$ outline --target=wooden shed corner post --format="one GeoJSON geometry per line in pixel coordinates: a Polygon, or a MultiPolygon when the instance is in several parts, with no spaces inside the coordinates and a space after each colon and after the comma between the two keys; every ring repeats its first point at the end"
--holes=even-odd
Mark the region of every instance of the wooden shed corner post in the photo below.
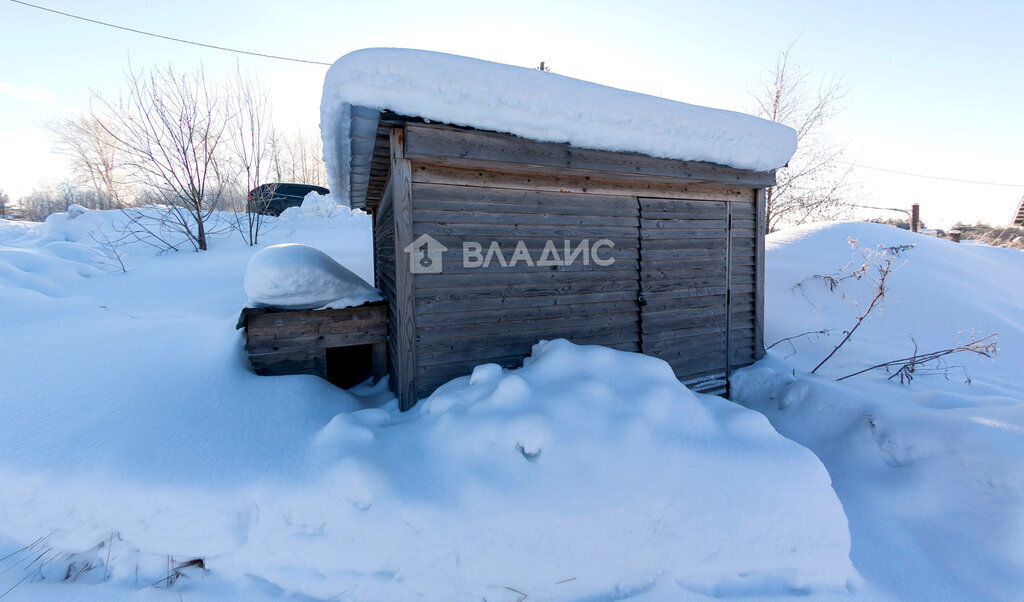
{"type": "Polygon", "coordinates": [[[395,358],[397,364],[394,368],[395,381],[393,389],[399,401],[400,410],[407,411],[417,402],[417,379],[414,275],[412,271],[410,254],[405,252],[406,247],[413,242],[412,191],[411,164],[405,157],[404,127],[391,128],[390,142],[392,205],[394,215],[395,233],[394,251],[395,257],[395,306],[394,311],[396,319],[394,343],[397,347],[395,358]]]}
{"type": "Polygon", "coordinates": [[[766,192],[764,188],[756,190],[755,197],[755,276],[754,299],[755,312],[754,333],[754,359],[758,360],[764,357],[765,353],[764,331],[765,321],[765,268],[766,204],[766,192]]]}

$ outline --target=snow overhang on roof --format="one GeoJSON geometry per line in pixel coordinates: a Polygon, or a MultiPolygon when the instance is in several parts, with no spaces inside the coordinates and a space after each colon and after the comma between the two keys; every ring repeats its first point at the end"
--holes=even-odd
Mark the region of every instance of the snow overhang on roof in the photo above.
{"type": "Polygon", "coordinates": [[[321,107],[321,127],[329,185],[333,192],[360,207],[365,197],[380,111],[449,124],[512,134],[537,141],[566,143],[580,148],[639,153],[662,158],[707,162],[758,172],[769,171],[785,165],[796,150],[796,132],[787,126],[741,113],[703,107],[609,87],[547,72],[431,51],[377,48],[351,52],[334,63],[326,76],[321,107]]]}

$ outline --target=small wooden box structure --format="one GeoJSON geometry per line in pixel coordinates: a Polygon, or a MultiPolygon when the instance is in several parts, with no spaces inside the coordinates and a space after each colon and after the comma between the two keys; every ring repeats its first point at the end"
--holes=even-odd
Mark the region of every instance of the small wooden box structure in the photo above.
{"type": "Polygon", "coordinates": [[[427,51],[376,48],[352,52],[335,63],[327,74],[321,108],[324,155],[331,191],[373,215],[374,281],[387,301],[389,381],[404,410],[445,382],[487,362],[516,367],[539,340],[560,338],[648,354],[666,361],[682,381],[699,390],[725,392],[731,371],[762,357],[765,188],[775,184],[775,173],[796,151],[796,131],[762,119],[633,93],[539,71],[427,51]]]}
{"type": "Polygon", "coordinates": [[[296,311],[278,311],[261,308],[247,308],[243,310],[237,328],[244,328],[246,347],[253,370],[260,375],[309,374],[322,377],[343,386],[349,386],[362,380],[363,375],[352,351],[362,347],[375,381],[387,374],[387,315],[386,302],[378,301],[351,308],[296,311]],[[334,359],[349,365],[335,365],[334,359]]]}
{"type": "Polygon", "coordinates": [[[668,361],[680,379],[699,390],[724,393],[730,372],[763,356],[764,188],[775,183],[774,172],[753,172],[716,165],[576,148],[569,145],[527,140],[506,134],[422,122],[415,118],[351,107],[354,115],[375,122],[375,141],[359,195],[357,181],[352,183],[352,206],[366,209],[374,217],[375,282],[388,301],[388,343],[390,383],[405,410],[447,381],[487,362],[516,367],[539,340],[558,338],[652,355],[668,361]],[[574,248],[600,240],[612,242],[598,253],[604,265],[582,262],[548,267],[536,262],[548,240],[574,248]],[[507,260],[521,240],[535,261],[473,268],[464,266],[464,245],[499,246],[507,260]],[[439,253],[440,272],[414,273],[412,262],[426,260],[432,244],[439,253]]]}

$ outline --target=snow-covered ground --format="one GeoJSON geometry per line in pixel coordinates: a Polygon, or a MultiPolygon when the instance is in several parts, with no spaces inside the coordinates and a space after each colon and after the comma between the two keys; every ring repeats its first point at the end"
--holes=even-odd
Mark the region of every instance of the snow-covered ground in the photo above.
{"type": "MultiPolygon", "coordinates": [[[[871,224],[830,224],[773,236],[768,253],[768,342],[809,330],[837,328],[830,337],[803,337],[774,348],[766,360],[737,374],[735,392],[742,405],[685,390],[660,360],[562,341],[542,342],[519,370],[482,365],[402,415],[384,385],[342,391],[312,376],[259,377],[248,371],[236,318],[246,299],[242,275],[255,250],[236,238],[213,240],[210,252],[161,254],[138,244],[120,247],[126,273],[89,234],[111,230],[116,212],[53,216],[41,226],[0,221],[0,375],[0,596],[10,599],[590,600],[813,596],[819,599],[1013,599],[1024,587],[1024,396],[1020,391],[1024,354],[1023,254],[1018,251],[950,243],[871,224]],[[870,282],[845,280],[831,293],[809,275],[831,273],[851,259],[850,236],[864,246],[917,244],[900,254],[882,312],[874,315],[817,375],[806,374],[836,343],[871,293],[870,282]],[[967,370],[917,376],[909,387],[872,372],[837,383],[833,378],[913,351],[910,334],[922,351],[950,347],[967,328],[1001,337],[998,359],[949,358],[967,370]]],[[[296,241],[319,249],[371,282],[369,217],[340,208],[332,212],[288,210],[260,246],[296,241]]]]}
{"type": "Polygon", "coordinates": [[[840,223],[814,225],[770,236],[767,253],[766,342],[825,328],[837,329],[828,337],[809,336],[772,348],[769,359],[741,372],[735,380],[734,398],[766,415],[781,434],[810,448],[825,463],[850,522],[853,561],[866,580],[884,585],[889,592],[905,599],[1018,600],[1024,591],[1024,251],[979,245],[962,245],[877,224],[840,223]],[[888,281],[884,306],[857,330],[846,345],[814,376],[806,374],[835,347],[873,297],[875,284],[869,279],[842,281],[833,292],[814,274],[829,274],[853,260],[858,267],[864,261],[847,240],[867,249],[915,245],[899,253],[888,281]],[[950,348],[998,332],[999,354],[993,361],[963,354],[946,357],[946,366],[934,372],[918,370],[910,386],[879,370],[838,382],[834,379],[884,361],[906,357],[925,352],[950,348]]]}

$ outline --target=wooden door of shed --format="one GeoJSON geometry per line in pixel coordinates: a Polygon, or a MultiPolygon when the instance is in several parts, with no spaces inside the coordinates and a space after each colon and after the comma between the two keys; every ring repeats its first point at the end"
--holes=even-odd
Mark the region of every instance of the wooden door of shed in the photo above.
{"type": "Polygon", "coordinates": [[[721,201],[644,198],[639,199],[640,215],[640,285],[641,303],[640,320],[642,353],[663,359],[671,365],[677,377],[697,390],[716,392],[724,390],[729,369],[728,360],[729,305],[730,203],[721,201]]]}

